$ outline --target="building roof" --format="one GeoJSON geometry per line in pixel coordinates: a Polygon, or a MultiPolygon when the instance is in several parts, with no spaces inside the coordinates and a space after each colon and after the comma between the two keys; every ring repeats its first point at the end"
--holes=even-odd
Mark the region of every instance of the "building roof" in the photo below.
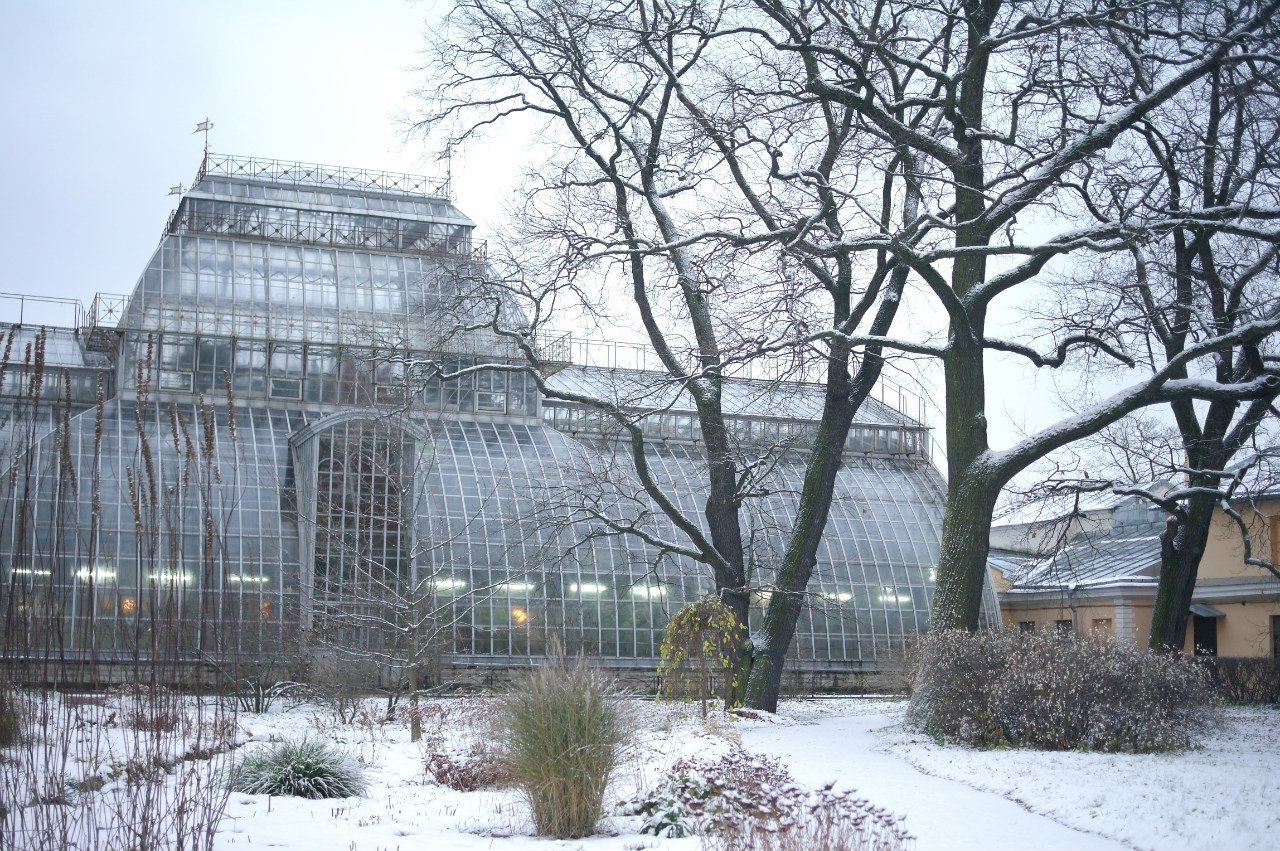
{"type": "Polygon", "coordinates": [[[333,203],[347,205],[352,197],[373,195],[408,196],[415,202],[422,198],[448,202],[450,195],[449,179],[369,169],[309,163],[271,158],[206,153],[196,180],[198,184],[206,179],[231,178],[239,182],[271,184],[320,190],[333,193],[333,203]]]}
{"type": "Polygon", "coordinates": [[[40,334],[44,333],[44,363],[46,369],[107,368],[110,361],[105,354],[86,350],[79,340],[76,328],[21,325],[14,323],[0,322],[0,349],[9,346],[8,366],[12,369],[20,369],[23,365],[28,347],[34,347],[40,334]]]}
{"type": "Polygon", "coordinates": [[[1240,473],[1241,481],[1233,494],[1233,501],[1244,502],[1280,497],[1280,446],[1272,446],[1244,455],[1226,470],[1232,474],[1240,473]]]}
{"type": "Polygon", "coordinates": [[[1040,559],[1029,560],[1012,573],[1006,571],[1005,576],[1018,589],[1038,589],[1080,586],[1126,579],[1155,578],[1162,558],[1159,533],[1133,535],[1083,535],[1054,554],[1040,559]]]}
{"type": "Polygon", "coordinates": [[[1026,572],[1029,567],[1039,560],[1036,556],[1024,552],[996,547],[990,547],[988,554],[988,563],[999,571],[1007,580],[1012,581],[1026,572]]]}

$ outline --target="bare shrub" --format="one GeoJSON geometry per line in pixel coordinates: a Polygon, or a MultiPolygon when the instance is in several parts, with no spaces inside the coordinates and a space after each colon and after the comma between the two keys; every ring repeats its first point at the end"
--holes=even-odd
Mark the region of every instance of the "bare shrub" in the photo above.
{"type": "Polygon", "coordinates": [[[424,761],[426,772],[436,783],[458,791],[472,791],[509,785],[511,779],[502,756],[484,742],[476,741],[462,754],[434,751],[427,754],[424,761]]]}
{"type": "Polygon", "coordinates": [[[591,835],[603,813],[603,799],[623,746],[630,736],[630,717],[620,703],[616,683],[604,673],[587,665],[581,656],[571,663],[557,652],[545,664],[529,672],[498,702],[495,724],[507,771],[530,805],[537,833],[566,839],[591,835]]]}
{"type": "Polygon", "coordinates": [[[223,773],[236,725],[220,702],[181,696],[167,690],[141,689],[119,691],[103,703],[81,704],[48,689],[28,692],[27,713],[31,721],[26,734],[0,759],[0,798],[8,809],[0,815],[0,848],[22,848],[31,851],[60,851],[67,848],[127,848],[139,851],[208,851],[228,797],[223,773]],[[118,723],[129,712],[135,713],[141,724],[118,723]],[[182,720],[170,724],[173,711],[182,713],[182,720]]]}
{"type": "Polygon", "coordinates": [[[425,774],[434,782],[459,791],[466,791],[510,785],[512,780],[507,769],[505,755],[494,747],[490,736],[495,705],[493,698],[463,697],[428,701],[406,707],[397,707],[397,720],[410,720],[416,716],[421,734],[425,774]]]}
{"type": "Polygon", "coordinates": [[[663,780],[643,797],[623,804],[621,809],[625,814],[646,816],[641,832],[674,838],[715,832],[723,819],[734,820],[742,810],[758,811],[767,807],[767,802],[775,791],[795,784],[789,772],[776,760],[747,752],[739,747],[717,760],[688,757],[677,760],[663,780]]]}
{"type": "Polygon", "coordinates": [[[684,758],[676,762],[665,779],[644,797],[622,806],[625,813],[647,816],[641,832],[670,837],[700,835],[703,848],[715,851],[896,851],[911,847],[913,841],[899,818],[848,791],[836,791],[832,783],[813,791],[795,784],[786,768],[774,760],[738,748],[718,759],[684,758]]]}
{"type": "Polygon", "coordinates": [[[1216,687],[1223,699],[1232,704],[1251,705],[1280,704],[1280,660],[1265,658],[1218,657],[1207,661],[1216,687]]]}
{"type": "Polygon", "coordinates": [[[264,637],[261,646],[253,653],[234,653],[225,658],[206,655],[204,661],[217,677],[219,690],[230,700],[235,702],[240,713],[265,714],[279,701],[291,697],[293,693],[306,691],[302,683],[309,674],[309,656],[304,633],[294,625],[284,625],[280,636],[273,638],[264,637]]]}
{"type": "Polygon", "coordinates": [[[831,783],[815,791],[804,791],[795,786],[785,787],[772,797],[765,809],[741,812],[737,819],[723,820],[720,830],[703,836],[703,848],[715,851],[904,851],[914,846],[914,839],[906,830],[901,818],[871,804],[851,791],[836,791],[831,783]]]}
{"type": "Polygon", "coordinates": [[[377,683],[368,666],[357,659],[327,651],[316,654],[309,669],[305,688],[293,690],[293,697],[318,703],[330,711],[335,721],[341,725],[352,725],[365,707],[366,700],[377,683]]]}
{"type": "Polygon", "coordinates": [[[108,703],[117,707],[121,723],[126,727],[145,732],[166,733],[176,731],[181,725],[190,723],[187,716],[184,697],[177,691],[156,683],[131,683],[112,688],[107,695],[108,703]]]}
{"type": "Polygon", "coordinates": [[[164,707],[150,707],[145,709],[135,709],[126,711],[122,718],[124,725],[145,732],[170,732],[175,730],[188,719],[180,710],[164,707]]]}
{"type": "Polygon", "coordinates": [[[929,634],[921,641],[915,690],[907,713],[908,723],[937,738],[953,740],[980,747],[1022,745],[1052,750],[1075,749],[1105,751],[1146,752],[1190,747],[1195,733],[1206,724],[1217,704],[1207,670],[1192,658],[1147,652],[1110,641],[1047,634],[947,631],[929,634]]]}
{"type": "Polygon", "coordinates": [[[7,683],[0,681],[0,748],[9,747],[17,743],[21,732],[21,719],[19,699],[17,692],[7,683]]]}

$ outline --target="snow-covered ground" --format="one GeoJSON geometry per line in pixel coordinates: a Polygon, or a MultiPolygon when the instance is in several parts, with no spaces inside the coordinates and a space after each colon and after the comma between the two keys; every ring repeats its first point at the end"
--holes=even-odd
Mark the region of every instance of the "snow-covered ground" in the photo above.
{"type": "MultiPolygon", "coordinates": [[[[874,803],[906,816],[919,850],[972,848],[990,851],[1211,848],[1233,851],[1280,848],[1280,711],[1230,709],[1225,724],[1193,752],[1134,756],[1023,751],[977,751],[941,746],[901,728],[902,702],[841,699],[788,702],[776,717],[700,719],[692,708],[635,704],[644,732],[633,748],[612,796],[617,800],[651,784],[680,754],[717,755],[737,744],[781,759],[799,782],[815,786],[830,780],[855,788],[874,803]]],[[[517,794],[507,789],[460,793],[431,783],[423,772],[423,748],[409,743],[406,729],[389,725],[380,730],[327,723],[315,708],[240,717],[240,724],[253,740],[308,734],[333,736],[367,765],[371,787],[367,798],[336,801],[311,801],[232,794],[215,846],[221,851],[268,847],[332,851],[387,851],[417,849],[512,849],[558,847],[623,851],[699,848],[698,839],[659,839],[638,833],[639,819],[613,815],[601,826],[606,835],[563,843],[534,838],[517,794]]]]}
{"type": "Polygon", "coordinates": [[[792,703],[781,711],[782,723],[756,726],[742,736],[748,747],[771,755],[784,755],[796,778],[809,783],[832,778],[856,787],[880,805],[905,815],[921,849],[1022,849],[1078,851],[1129,848],[1143,849],[1210,848],[1220,851],[1248,851],[1280,848],[1280,712],[1269,709],[1229,709],[1224,724],[1191,752],[1143,755],[1048,752],[1018,749],[986,751],[940,745],[900,727],[903,703],[844,701],[792,703]]]}
{"type": "MultiPolygon", "coordinates": [[[[1280,711],[1233,708],[1197,750],[1178,754],[1127,755],[972,750],[941,746],[901,727],[902,701],[849,698],[786,702],[777,716],[699,718],[696,707],[630,703],[640,732],[610,793],[611,805],[653,787],[677,758],[692,755],[715,758],[738,746],[779,759],[800,783],[816,787],[831,780],[904,817],[920,851],[1103,851],[1109,849],[1213,848],[1217,851],[1280,849],[1280,711]]],[[[698,838],[668,839],[639,834],[640,818],[613,814],[602,823],[600,837],[561,842],[534,837],[519,794],[506,788],[461,793],[435,783],[423,767],[429,751],[461,753],[484,738],[491,705],[481,697],[433,702],[426,713],[426,741],[412,744],[403,722],[384,722],[381,705],[372,700],[355,723],[343,723],[331,709],[307,705],[237,716],[235,759],[282,738],[320,737],[333,741],[365,767],[370,787],[366,797],[320,801],[231,793],[214,842],[217,851],[281,848],[311,851],[379,851],[565,848],[617,851],[701,848],[698,838]]],[[[130,734],[125,725],[111,725],[112,706],[75,710],[71,741],[98,742],[98,757],[70,756],[62,773],[90,773],[121,762],[130,734]]],[[[207,761],[191,760],[178,769],[207,765],[223,773],[203,779],[199,789],[222,788],[232,753],[207,761]]],[[[142,805],[104,769],[100,801],[142,805]]],[[[0,769],[19,770],[21,762],[9,759],[0,769]]]]}

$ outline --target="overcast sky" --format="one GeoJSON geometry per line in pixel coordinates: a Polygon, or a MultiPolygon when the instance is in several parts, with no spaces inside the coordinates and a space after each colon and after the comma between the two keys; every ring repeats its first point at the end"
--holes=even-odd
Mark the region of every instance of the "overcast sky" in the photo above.
{"type": "MultiPolygon", "coordinates": [[[[214,152],[439,175],[445,166],[420,139],[406,139],[404,119],[417,108],[411,94],[424,80],[417,71],[424,32],[442,4],[399,0],[332,1],[94,2],[10,0],[0,3],[1,159],[5,171],[3,217],[4,292],[65,296],[88,303],[96,292],[129,293],[156,245],[176,198],[167,195],[170,186],[190,183],[201,159],[203,139],[192,129],[207,116],[214,124],[209,143],[214,152]]],[[[516,169],[488,150],[460,152],[453,164],[456,203],[486,230],[497,221],[516,169]]],[[[0,318],[17,319],[17,302],[0,299],[0,318]]],[[[29,306],[26,321],[58,321],[58,316],[33,316],[29,306]]]]}

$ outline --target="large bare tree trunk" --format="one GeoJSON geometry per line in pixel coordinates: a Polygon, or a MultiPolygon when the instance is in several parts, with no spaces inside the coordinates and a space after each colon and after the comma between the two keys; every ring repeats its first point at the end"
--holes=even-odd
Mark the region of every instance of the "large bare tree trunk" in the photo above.
{"type": "Polygon", "coordinates": [[[824,412],[806,472],[792,534],[760,632],[761,641],[747,678],[745,704],[753,708],[775,713],[779,698],[786,654],[792,641],[804,601],[804,594],[816,566],[817,552],[828,518],[840,463],[853,417],[879,373],[879,361],[870,369],[865,363],[860,382],[851,382],[847,371],[848,355],[847,347],[842,353],[831,356],[824,412]]]}
{"type": "Polygon", "coordinates": [[[992,513],[1003,483],[992,481],[967,470],[963,475],[950,481],[948,489],[948,505],[943,526],[938,570],[934,593],[930,625],[932,629],[976,629],[979,623],[986,574],[992,513]]]}
{"type": "MultiPolygon", "coordinates": [[[[1161,540],[1161,567],[1156,599],[1153,610],[1149,646],[1155,651],[1180,651],[1185,644],[1188,615],[1200,563],[1207,542],[1209,522],[1201,522],[1193,516],[1201,513],[1201,509],[1192,507],[1188,524],[1170,517],[1161,540]]],[[[1212,516],[1212,499],[1207,514],[1212,516]]]]}

